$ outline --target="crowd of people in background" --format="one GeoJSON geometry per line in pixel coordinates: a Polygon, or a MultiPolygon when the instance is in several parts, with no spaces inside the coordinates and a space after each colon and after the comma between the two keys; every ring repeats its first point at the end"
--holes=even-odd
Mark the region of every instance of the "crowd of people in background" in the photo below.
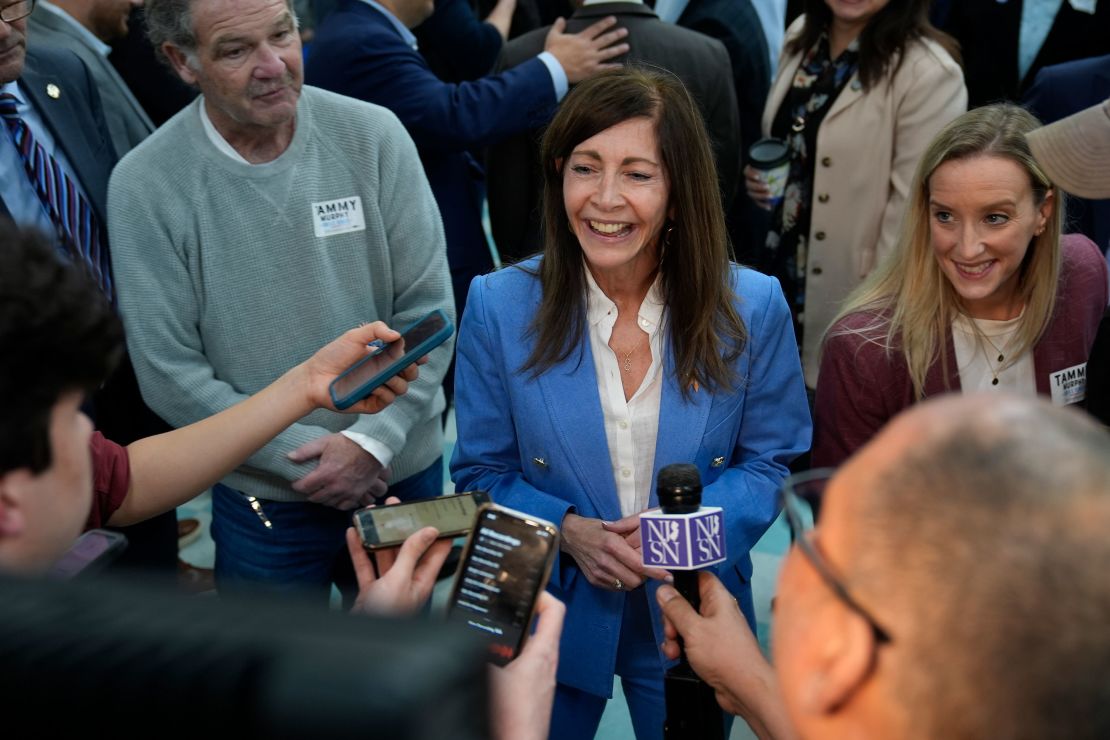
{"type": "Polygon", "coordinates": [[[0,0],[0,394],[10,401],[0,423],[0,572],[41,576],[85,528],[119,527],[132,543],[116,574],[138,569],[231,599],[301,597],[362,612],[412,615],[423,610],[452,547],[427,528],[372,560],[349,528],[353,509],[433,497],[444,493],[444,422],[455,409],[451,485],[558,524],[562,540],[533,639],[516,661],[491,673],[493,729],[498,738],[593,738],[618,676],[638,740],[662,738],[665,670],[683,649],[724,710],[763,737],[1104,737],[1110,730],[1110,590],[1101,577],[1110,507],[1110,344],[1110,0],[74,0],[0,0]],[[653,486],[661,466],[693,462],[704,481],[705,504],[723,507],[729,558],[701,579],[700,613],[641,560],[640,514],[659,505],[653,486]],[[436,308],[458,325],[457,335],[345,413],[335,408],[326,387],[347,366],[436,308]],[[793,533],[776,600],[773,668],[757,644],[750,550],[783,511],[793,533]],[[173,509],[211,488],[214,573],[177,559],[179,538],[197,529],[173,509]],[[781,152],[781,177],[751,154],[762,144],[781,152]]]}

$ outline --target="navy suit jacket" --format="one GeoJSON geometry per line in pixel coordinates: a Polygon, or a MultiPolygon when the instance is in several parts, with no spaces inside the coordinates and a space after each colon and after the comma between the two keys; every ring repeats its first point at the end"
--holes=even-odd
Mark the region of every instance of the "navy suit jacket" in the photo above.
{"type": "Polygon", "coordinates": [[[1019,101],[1041,67],[1094,56],[1110,53],[1110,2],[1099,0],[1094,14],[1078,11],[1066,0],[1061,5],[1050,30],[1026,75],[1018,78],[1018,50],[1023,0],[953,0],[944,15],[942,29],[953,35],[960,43],[970,108],[1001,100],[1019,101]]]}
{"type": "Polygon", "coordinates": [[[446,83],[436,77],[420,53],[408,46],[384,14],[360,0],[345,0],[316,28],[315,53],[310,56],[305,73],[307,83],[389,108],[397,115],[414,140],[443,219],[450,265],[459,308],[469,279],[493,266],[481,221],[485,174],[469,151],[481,149],[508,136],[548,121],[556,103],[551,77],[542,61],[534,59],[509,72],[459,84],[446,83]]]}
{"type": "Polygon", "coordinates": [[[110,138],[95,81],[85,64],[71,51],[49,47],[30,45],[27,50],[25,66],[19,81],[20,87],[41,118],[74,170],[70,175],[76,178],[100,222],[102,243],[107,243],[106,218],[107,180],[117,160],[110,138]],[[47,93],[48,84],[56,86],[59,92],[56,98],[47,93]]]}
{"type": "MultiPolygon", "coordinates": [[[[78,180],[99,220],[103,245],[108,243],[106,201],[109,175],[117,162],[95,82],[85,64],[71,51],[58,48],[32,45],[27,48],[26,61],[19,85],[39,114],[73,169],[69,174],[78,180]],[[47,93],[47,85],[56,85],[60,94],[55,98],[47,93]]],[[[122,444],[165,431],[169,428],[144,405],[137,386],[129,358],[126,354],[110,378],[93,396],[89,410],[99,428],[107,437],[122,444]]]]}
{"type": "MultiPolygon", "coordinates": [[[[519,370],[535,346],[528,329],[541,297],[539,281],[532,273],[540,263],[537,258],[474,280],[457,342],[456,399],[458,438],[450,468],[457,491],[485,489],[496,502],[560,524],[567,513],[613,521],[621,518],[589,341],[537,378],[519,370]]],[[[653,484],[660,468],[672,463],[694,463],[704,484],[703,505],[724,508],[727,560],[717,568],[722,581],[746,609],[754,628],[749,582],[752,567],[749,551],[779,513],[778,491],[791,460],[810,446],[810,417],[790,313],[777,281],[758,272],[733,266],[731,276],[739,313],[750,336],[735,365],[740,381],[731,393],[712,393],[703,387],[684,400],[676,379],[670,341],[665,342],[663,382],[650,507],[658,506],[653,484]]],[[[626,593],[603,590],[590,585],[572,558],[558,556],[548,589],[568,606],[557,674],[560,682],[603,697],[610,694],[626,593]]],[[[654,591],[658,584],[647,582],[657,645],[663,640],[654,591]]]]}
{"type": "MultiPolygon", "coordinates": [[[[1045,124],[1051,123],[1100,103],[1110,96],[1110,55],[1097,57],[1045,67],[1037,75],[1023,102],[1045,124]]],[[[1110,199],[1092,200],[1073,197],[1068,200],[1066,232],[1077,231],[1091,238],[1105,254],[1110,246],[1110,199]]]]}

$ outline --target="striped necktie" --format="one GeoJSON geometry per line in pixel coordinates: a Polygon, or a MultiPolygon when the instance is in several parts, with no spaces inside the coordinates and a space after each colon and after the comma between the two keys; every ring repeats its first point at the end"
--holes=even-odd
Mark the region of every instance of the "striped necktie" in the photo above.
{"type": "Polygon", "coordinates": [[[25,171],[47,211],[50,219],[57,229],[60,240],[74,261],[85,266],[109,298],[113,299],[113,286],[108,252],[102,240],[99,222],[89,203],[82,195],[75,182],[35,138],[30,129],[17,113],[18,98],[8,93],[0,93],[0,114],[7,126],[24,165],[25,171]]]}

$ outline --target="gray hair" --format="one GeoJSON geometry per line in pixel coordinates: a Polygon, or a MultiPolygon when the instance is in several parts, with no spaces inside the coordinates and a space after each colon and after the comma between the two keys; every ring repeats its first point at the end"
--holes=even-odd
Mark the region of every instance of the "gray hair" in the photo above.
{"type": "Polygon", "coordinates": [[[194,56],[197,44],[191,10],[192,0],[147,0],[144,9],[148,36],[157,56],[163,63],[170,64],[163,50],[163,44],[168,43],[182,50],[188,56],[194,56]]]}
{"type": "MultiPolygon", "coordinates": [[[[192,5],[195,0],[146,0],[144,8],[148,37],[158,58],[164,63],[172,67],[162,48],[165,43],[172,44],[184,53],[190,66],[195,68],[197,42],[192,14],[192,5]]],[[[292,16],[295,29],[299,28],[299,20],[292,6],[292,0],[286,0],[286,4],[292,16]]]]}

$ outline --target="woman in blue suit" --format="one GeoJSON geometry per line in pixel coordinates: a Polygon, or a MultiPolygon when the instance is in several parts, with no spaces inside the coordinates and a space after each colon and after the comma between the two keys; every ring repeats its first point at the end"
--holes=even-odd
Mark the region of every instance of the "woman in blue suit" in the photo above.
{"type": "Polygon", "coordinates": [[[580,83],[566,98],[543,140],[545,249],[542,256],[473,281],[458,341],[456,404],[458,434],[451,474],[458,490],[486,489],[495,501],[558,523],[563,539],[548,589],[567,604],[551,738],[592,738],[617,674],[621,676],[638,739],[661,738],[664,717],[662,631],[651,579],[664,574],[644,571],[639,552],[639,513],[657,505],[653,482],[659,469],[677,461],[697,464],[704,482],[703,503],[724,508],[728,559],[718,570],[753,627],[749,551],[778,513],[777,491],[792,458],[809,447],[811,427],[790,312],[775,280],[730,263],[713,156],[698,111],[680,82],[668,74],[625,68],[580,83]]]}

